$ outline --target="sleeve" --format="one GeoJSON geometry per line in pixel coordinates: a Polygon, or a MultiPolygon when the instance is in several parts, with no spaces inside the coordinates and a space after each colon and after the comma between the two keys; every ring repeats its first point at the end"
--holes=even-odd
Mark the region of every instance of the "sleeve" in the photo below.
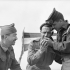
{"type": "Polygon", "coordinates": [[[55,50],[59,50],[60,51],[66,49],[66,47],[65,47],[63,42],[53,42],[53,47],[55,50]]]}
{"type": "Polygon", "coordinates": [[[63,44],[65,48],[63,51],[65,53],[69,53],[70,55],[70,32],[68,32],[67,36],[66,41],[63,42],[63,44]]]}
{"type": "Polygon", "coordinates": [[[70,33],[68,34],[67,35],[66,41],[60,42],[54,42],[53,44],[53,48],[56,50],[62,51],[64,53],[70,53],[70,33]]]}
{"type": "Polygon", "coordinates": [[[42,51],[40,49],[36,51],[34,47],[36,47],[32,41],[28,47],[28,55],[27,60],[30,65],[33,65],[37,63],[41,57],[42,55],[42,51]]]}
{"type": "Polygon", "coordinates": [[[12,62],[10,69],[13,70],[22,70],[19,63],[18,63],[16,59],[13,59],[12,62]]]}

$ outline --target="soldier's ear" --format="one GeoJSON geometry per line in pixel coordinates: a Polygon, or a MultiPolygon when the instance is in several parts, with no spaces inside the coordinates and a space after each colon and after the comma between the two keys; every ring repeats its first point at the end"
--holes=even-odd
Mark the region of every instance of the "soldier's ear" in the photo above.
{"type": "Polygon", "coordinates": [[[7,35],[4,35],[4,39],[7,39],[7,35]]]}

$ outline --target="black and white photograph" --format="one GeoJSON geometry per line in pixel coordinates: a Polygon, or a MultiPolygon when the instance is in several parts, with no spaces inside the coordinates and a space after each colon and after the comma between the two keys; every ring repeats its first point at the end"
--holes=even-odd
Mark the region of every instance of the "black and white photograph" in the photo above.
{"type": "Polygon", "coordinates": [[[70,1],[68,0],[0,0],[0,70],[70,70],[70,1]]]}

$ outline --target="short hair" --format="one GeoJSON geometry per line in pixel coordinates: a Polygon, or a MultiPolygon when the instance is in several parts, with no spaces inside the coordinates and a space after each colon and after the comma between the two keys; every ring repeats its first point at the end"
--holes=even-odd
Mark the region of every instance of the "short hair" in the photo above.
{"type": "Polygon", "coordinates": [[[43,23],[40,27],[40,29],[41,31],[43,26],[50,27],[51,27],[51,25],[47,23],[43,23]]]}

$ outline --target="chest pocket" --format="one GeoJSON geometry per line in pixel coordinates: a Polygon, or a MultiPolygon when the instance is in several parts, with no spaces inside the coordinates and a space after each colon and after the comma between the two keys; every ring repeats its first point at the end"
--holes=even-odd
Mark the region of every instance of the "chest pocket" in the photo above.
{"type": "Polygon", "coordinates": [[[65,47],[65,50],[62,52],[65,53],[66,55],[68,54],[68,55],[70,54],[70,33],[68,33],[62,37],[62,42],[66,41],[66,43],[63,43],[63,47],[65,47]],[[67,53],[67,54],[66,54],[67,53]],[[69,54],[68,54],[69,53],[69,54]]]}
{"type": "Polygon", "coordinates": [[[4,69],[3,70],[10,68],[12,61],[12,59],[11,59],[6,56],[6,58],[1,57],[0,60],[0,70],[4,69]],[[3,59],[2,60],[2,58],[3,58],[3,59]]]}
{"type": "Polygon", "coordinates": [[[70,26],[69,26],[66,32],[66,34],[64,34],[63,39],[64,37],[64,41],[70,41],[70,26]]]}
{"type": "Polygon", "coordinates": [[[13,60],[15,57],[13,52],[10,52],[7,56],[7,67],[10,68],[13,60]]]}
{"type": "Polygon", "coordinates": [[[70,41],[70,32],[68,35],[67,33],[67,37],[66,40],[69,41],[70,41]]]}

